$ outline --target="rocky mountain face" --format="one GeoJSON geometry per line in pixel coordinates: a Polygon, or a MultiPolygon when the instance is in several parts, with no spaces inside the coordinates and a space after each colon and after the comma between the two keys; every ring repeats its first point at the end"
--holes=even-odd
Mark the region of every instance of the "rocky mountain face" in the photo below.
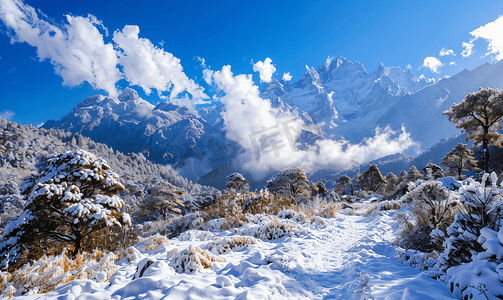
{"type": "MultiPolygon", "coordinates": [[[[365,138],[373,136],[376,126],[383,128],[389,125],[397,132],[403,125],[415,141],[420,143],[423,150],[430,147],[443,138],[459,135],[460,131],[441,114],[454,103],[461,101],[469,92],[474,92],[480,87],[503,88],[503,61],[493,64],[487,63],[472,70],[466,70],[456,75],[436,82],[417,77],[409,70],[381,65],[374,71],[368,73],[360,62],[354,63],[344,58],[331,58],[317,69],[307,67],[304,76],[294,83],[274,79],[263,87],[260,97],[270,100],[273,106],[283,112],[301,116],[308,125],[317,124],[313,132],[311,142],[319,138],[338,139],[343,138],[354,143],[359,143],[365,138]]],[[[140,98],[134,90],[127,88],[117,99],[98,95],[85,99],[59,121],[48,120],[42,128],[56,128],[83,135],[125,153],[141,153],[153,162],[172,165],[179,173],[190,180],[221,187],[228,172],[236,171],[246,173],[232,165],[233,160],[240,147],[225,137],[221,113],[225,108],[221,105],[203,108],[197,111],[169,103],[160,103],[156,106],[140,98]]]]}
{"type": "MultiPolygon", "coordinates": [[[[141,153],[151,161],[161,164],[169,164],[176,168],[180,168],[183,175],[190,180],[197,181],[199,177],[218,166],[220,162],[225,160],[228,154],[229,143],[225,138],[225,134],[217,120],[209,118],[213,124],[200,117],[198,112],[185,107],[163,102],[155,106],[139,97],[135,90],[128,88],[117,97],[113,98],[97,95],[85,99],[81,102],[67,115],[58,121],[49,120],[41,127],[46,129],[56,128],[83,135],[125,153],[141,153]],[[186,160],[196,160],[200,170],[193,170],[194,163],[186,160]]],[[[214,110],[209,111],[215,115],[214,110]]]]}
{"type": "Polygon", "coordinates": [[[493,64],[487,63],[470,71],[466,69],[457,75],[434,82],[415,77],[411,71],[387,66],[380,64],[374,72],[367,72],[359,62],[354,63],[344,58],[331,58],[317,69],[306,67],[307,71],[303,77],[295,83],[274,80],[264,86],[261,96],[271,100],[274,106],[297,114],[308,113],[323,132],[324,137],[334,139],[344,138],[354,143],[360,142],[363,138],[373,136],[373,131],[377,126],[384,128],[390,124],[393,130],[400,130],[403,124],[414,140],[421,143],[421,148],[426,149],[441,139],[459,134],[459,130],[441,114],[453,104],[460,101],[470,92],[477,91],[480,87],[503,88],[503,61],[493,64]]]}

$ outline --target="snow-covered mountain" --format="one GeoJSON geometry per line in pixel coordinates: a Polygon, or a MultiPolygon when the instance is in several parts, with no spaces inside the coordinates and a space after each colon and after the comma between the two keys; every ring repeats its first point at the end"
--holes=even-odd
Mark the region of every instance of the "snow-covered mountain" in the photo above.
{"type": "Polygon", "coordinates": [[[503,88],[503,61],[493,64],[487,63],[471,71],[466,69],[457,75],[442,79],[437,82],[416,77],[411,70],[384,66],[382,62],[374,72],[367,72],[360,62],[354,63],[344,58],[331,58],[316,70],[306,66],[307,70],[303,77],[295,83],[273,80],[264,86],[261,97],[271,100],[275,107],[297,113],[307,112],[324,133],[325,137],[338,139],[342,136],[354,143],[360,142],[363,138],[373,136],[373,130],[378,126],[383,128],[390,124],[394,130],[399,130],[403,124],[414,140],[422,144],[422,149],[426,149],[441,139],[459,134],[459,130],[441,114],[453,104],[460,101],[470,92],[474,92],[480,87],[503,88]]]}
{"type": "MultiPolygon", "coordinates": [[[[474,92],[480,87],[503,88],[503,62],[483,64],[471,71],[467,69],[456,75],[436,82],[417,77],[409,70],[379,65],[375,71],[367,72],[360,62],[354,63],[344,58],[331,58],[316,70],[308,67],[304,76],[294,83],[275,80],[265,84],[260,96],[271,101],[273,107],[279,108],[279,113],[290,113],[302,117],[307,124],[317,124],[312,141],[319,138],[338,139],[343,138],[357,144],[365,138],[374,136],[374,129],[378,126],[384,129],[388,124],[396,131],[404,125],[414,141],[421,143],[422,151],[442,139],[459,134],[459,130],[441,114],[453,104],[460,101],[470,92],[474,92]]],[[[231,163],[240,146],[226,138],[221,115],[225,108],[220,105],[195,110],[165,102],[155,106],[140,98],[134,90],[128,88],[116,98],[97,95],[85,99],[59,121],[48,120],[42,128],[61,128],[73,133],[77,132],[125,153],[142,153],[156,163],[171,164],[184,176],[194,182],[203,177],[206,184],[222,185],[228,172],[235,171],[245,172],[231,163]]]]}
{"type": "MultiPolygon", "coordinates": [[[[187,159],[197,160],[202,162],[196,165],[207,170],[196,170],[200,173],[205,173],[219,166],[218,162],[225,161],[229,146],[218,122],[213,125],[201,118],[197,111],[170,103],[162,102],[155,106],[139,97],[135,90],[128,88],[117,97],[113,98],[97,95],[85,99],[73,108],[72,112],[65,116],[59,121],[50,120],[45,123],[42,128],[55,128],[64,129],[73,133],[77,132],[96,141],[125,153],[143,153],[145,157],[157,163],[166,164],[171,164],[175,167],[184,166],[187,159]],[[211,164],[216,161],[217,165],[211,164]]],[[[197,181],[197,177],[192,170],[186,169],[184,175],[191,180],[197,181]]]]}

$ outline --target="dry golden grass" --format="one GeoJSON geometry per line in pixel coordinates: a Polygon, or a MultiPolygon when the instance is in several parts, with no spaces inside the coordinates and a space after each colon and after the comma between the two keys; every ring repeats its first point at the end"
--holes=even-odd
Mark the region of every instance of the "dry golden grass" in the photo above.
{"type": "Polygon", "coordinates": [[[172,260],[171,265],[178,273],[189,272],[200,270],[211,267],[213,262],[225,262],[225,259],[216,256],[206,250],[204,250],[199,247],[189,246],[190,247],[174,255],[172,260]]]}
{"type": "Polygon", "coordinates": [[[118,268],[114,262],[120,257],[112,252],[106,253],[98,251],[91,253],[83,253],[79,254],[74,258],[68,257],[68,251],[64,251],[62,254],[55,256],[44,256],[40,259],[24,265],[19,269],[12,273],[2,272],[0,278],[0,287],[9,293],[1,296],[6,297],[12,296],[17,292],[20,294],[24,294],[30,291],[38,293],[47,293],[64,284],[74,279],[94,279],[98,281],[102,280],[107,281],[115,272],[118,268]]]}
{"type": "Polygon", "coordinates": [[[155,235],[145,238],[141,238],[138,243],[140,247],[141,250],[146,251],[150,251],[156,249],[161,246],[164,247],[168,244],[169,244],[169,239],[164,236],[160,235],[155,235]]]}

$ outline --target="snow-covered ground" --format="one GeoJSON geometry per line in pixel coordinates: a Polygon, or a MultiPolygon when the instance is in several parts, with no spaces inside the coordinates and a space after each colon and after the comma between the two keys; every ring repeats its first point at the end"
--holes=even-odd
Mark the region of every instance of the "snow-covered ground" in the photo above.
{"type": "Polygon", "coordinates": [[[243,248],[238,247],[231,251],[225,244],[225,238],[237,238],[246,233],[260,237],[259,231],[270,218],[223,232],[187,231],[177,238],[169,240],[168,244],[146,252],[139,245],[131,256],[115,263],[119,268],[107,282],[100,282],[100,276],[94,276],[95,280],[82,279],[71,281],[46,294],[26,295],[18,298],[27,299],[455,299],[446,287],[439,282],[428,277],[425,273],[401,264],[398,251],[391,243],[399,233],[392,211],[376,211],[369,217],[341,213],[327,219],[320,219],[312,224],[287,220],[292,226],[291,234],[277,239],[265,240],[250,238],[243,244],[250,244],[243,248]],[[192,265],[181,265],[184,250],[196,250],[196,246],[210,251],[216,261],[208,268],[191,272],[186,272],[192,265]],[[153,262],[144,272],[142,278],[137,278],[142,268],[148,260],[153,262]]]}

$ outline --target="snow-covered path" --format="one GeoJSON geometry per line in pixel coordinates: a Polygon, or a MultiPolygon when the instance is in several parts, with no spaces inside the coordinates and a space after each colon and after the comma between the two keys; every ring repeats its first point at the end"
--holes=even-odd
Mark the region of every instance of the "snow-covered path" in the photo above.
{"type": "Polygon", "coordinates": [[[215,234],[215,236],[203,237],[200,232],[187,234],[182,238],[170,240],[169,245],[147,252],[143,252],[132,264],[125,261],[117,262],[120,268],[108,282],[97,283],[91,280],[75,280],[47,294],[21,297],[28,299],[454,299],[445,286],[414,269],[404,266],[400,263],[396,249],[391,243],[396,236],[395,220],[391,216],[390,211],[370,217],[340,215],[326,220],[326,225],[302,224],[303,230],[301,235],[259,242],[241,250],[220,254],[227,261],[214,263],[211,268],[189,273],[176,273],[169,265],[170,261],[166,253],[175,248],[185,249],[192,245],[203,245],[217,237],[225,237],[237,235],[247,228],[240,228],[236,233],[232,230],[215,234]],[[156,261],[140,279],[132,280],[138,261],[148,257],[156,261]]]}

